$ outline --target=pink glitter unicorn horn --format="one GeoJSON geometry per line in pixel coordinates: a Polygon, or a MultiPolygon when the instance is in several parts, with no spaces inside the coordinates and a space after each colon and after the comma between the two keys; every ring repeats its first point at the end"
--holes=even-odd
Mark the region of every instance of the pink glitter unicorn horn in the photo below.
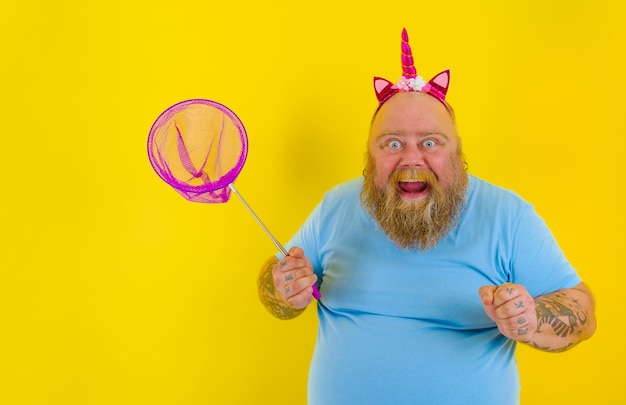
{"type": "Polygon", "coordinates": [[[395,94],[399,92],[419,91],[424,92],[436,98],[451,110],[445,99],[449,85],[450,77],[450,69],[441,72],[434,77],[427,83],[418,75],[414,66],[414,62],[408,36],[406,29],[402,30],[401,55],[402,75],[397,83],[394,84],[384,78],[374,77],[374,86],[377,98],[379,102],[379,108],[390,98],[395,94]]]}
{"type": "Polygon", "coordinates": [[[402,32],[401,55],[401,62],[402,66],[403,76],[408,79],[415,78],[417,77],[416,70],[414,66],[414,62],[411,48],[409,44],[408,33],[404,27],[402,32]]]}

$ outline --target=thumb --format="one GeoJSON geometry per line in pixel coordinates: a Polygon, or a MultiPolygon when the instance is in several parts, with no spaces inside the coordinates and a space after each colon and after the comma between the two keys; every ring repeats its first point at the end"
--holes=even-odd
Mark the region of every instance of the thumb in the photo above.
{"type": "Polygon", "coordinates": [[[481,298],[483,305],[492,305],[494,301],[494,294],[497,288],[497,286],[489,285],[487,286],[483,286],[479,288],[478,293],[481,298]]]}
{"type": "Polygon", "coordinates": [[[479,288],[478,293],[481,298],[484,309],[489,318],[493,320],[493,321],[497,321],[495,313],[495,308],[493,307],[494,299],[494,294],[497,288],[496,286],[483,286],[479,288]]]}
{"type": "Polygon", "coordinates": [[[304,252],[302,248],[295,246],[289,250],[289,256],[296,257],[300,257],[298,258],[304,257],[304,252]]]}

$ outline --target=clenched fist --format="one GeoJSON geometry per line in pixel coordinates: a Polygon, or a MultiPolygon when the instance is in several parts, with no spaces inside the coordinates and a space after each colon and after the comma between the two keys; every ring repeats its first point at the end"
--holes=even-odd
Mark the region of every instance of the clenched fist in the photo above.
{"type": "Polygon", "coordinates": [[[496,324],[500,332],[505,336],[511,339],[522,342],[529,342],[537,329],[537,316],[533,298],[527,291],[523,285],[510,283],[506,283],[499,286],[484,286],[480,288],[478,292],[483,304],[486,313],[496,324]]]}

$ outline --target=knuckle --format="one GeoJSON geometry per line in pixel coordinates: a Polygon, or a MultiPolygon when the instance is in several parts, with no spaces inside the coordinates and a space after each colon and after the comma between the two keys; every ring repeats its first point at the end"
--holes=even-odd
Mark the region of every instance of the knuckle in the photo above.
{"type": "Polygon", "coordinates": [[[295,308],[298,309],[300,309],[306,306],[306,303],[299,297],[295,297],[291,299],[290,305],[295,308]]]}
{"type": "Polygon", "coordinates": [[[509,330],[516,330],[519,326],[516,320],[510,318],[503,322],[505,327],[509,330]]]}
{"type": "Polygon", "coordinates": [[[281,289],[284,287],[285,283],[282,277],[278,276],[274,276],[274,287],[277,289],[281,289]]]}
{"type": "Polygon", "coordinates": [[[301,278],[299,278],[293,282],[293,290],[298,292],[299,294],[305,287],[306,289],[306,283],[305,279],[301,278]]]}
{"type": "Polygon", "coordinates": [[[511,312],[511,310],[508,306],[504,305],[497,308],[496,312],[497,316],[501,319],[506,320],[510,319],[513,315],[511,312]]]}
{"type": "Polygon", "coordinates": [[[276,264],[272,269],[272,275],[273,275],[275,279],[281,272],[279,264],[276,264]]]}

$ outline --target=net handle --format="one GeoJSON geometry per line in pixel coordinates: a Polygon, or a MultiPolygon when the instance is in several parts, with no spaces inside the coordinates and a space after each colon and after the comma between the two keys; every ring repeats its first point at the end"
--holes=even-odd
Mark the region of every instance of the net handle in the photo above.
{"type": "MultiPolygon", "coordinates": [[[[241,195],[236,189],[231,182],[228,186],[231,190],[238,198],[253,217],[256,221],[270,238],[274,244],[284,256],[289,256],[288,252],[281,243],[277,240],[252,209],[241,195]]],[[[322,297],[316,285],[312,285],[314,298],[318,300],[322,297]]]]}

